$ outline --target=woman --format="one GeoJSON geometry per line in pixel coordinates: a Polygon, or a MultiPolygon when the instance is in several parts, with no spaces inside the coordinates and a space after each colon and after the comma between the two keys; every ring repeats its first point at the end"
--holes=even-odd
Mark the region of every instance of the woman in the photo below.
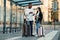
{"type": "Polygon", "coordinates": [[[38,36],[38,29],[42,21],[43,16],[41,10],[41,8],[39,7],[37,8],[36,19],[36,31],[38,36]]]}

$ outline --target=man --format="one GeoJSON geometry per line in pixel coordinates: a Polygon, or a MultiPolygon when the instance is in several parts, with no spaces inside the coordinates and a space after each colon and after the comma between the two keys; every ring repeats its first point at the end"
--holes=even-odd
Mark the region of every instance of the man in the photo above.
{"type": "MultiPolygon", "coordinates": [[[[34,10],[32,8],[32,3],[29,3],[29,5],[27,9],[25,9],[25,14],[27,25],[28,25],[29,25],[30,29],[29,29],[32,37],[33,35],[34,37],[33,32],[33,20],[34,10]]],[[[28,32],[29,32],[29,31],[28,30],[28,32]]],[[[28,27],[28,26],[27,26],[27,27],[28,27]]]]}

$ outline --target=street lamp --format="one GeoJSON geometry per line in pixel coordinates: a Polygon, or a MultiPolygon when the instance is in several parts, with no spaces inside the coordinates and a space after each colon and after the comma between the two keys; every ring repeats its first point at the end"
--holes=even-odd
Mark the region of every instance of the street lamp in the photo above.
{"type": "Polygon", "coordinates": [[[54,31],[55,29],[55,20],[56,22],[55,18],[56,19],[55,17],[56,15],[54,15],[56,13],[58,8],[58,4],[57,0],[54,0],[52,5],[52,9],[53,13],[54,17],[54,31]]]}

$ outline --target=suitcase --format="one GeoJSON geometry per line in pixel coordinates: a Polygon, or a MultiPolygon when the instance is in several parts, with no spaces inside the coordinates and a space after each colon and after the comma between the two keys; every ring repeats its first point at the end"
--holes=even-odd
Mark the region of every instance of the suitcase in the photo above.
{"type": "Polygon", "coordinates": [[[38,28],[38,37],[44,37],[43,31],[43,27],[42,26],[38,28]]]}
{"type": "Polygon", "coordinates": [[[30,28],[31,30],[30,26],[25,23],[24,22],[23,29],[23,35],[21,36],[30,36],[31,35],[31,31],[30,28]]]}
{"type": "Polygon", "coordinates": [[[22,32],[22,36],[25,36],[26,35],[25,31],[26,33],[26,23],[23,24],[22,32]]]}

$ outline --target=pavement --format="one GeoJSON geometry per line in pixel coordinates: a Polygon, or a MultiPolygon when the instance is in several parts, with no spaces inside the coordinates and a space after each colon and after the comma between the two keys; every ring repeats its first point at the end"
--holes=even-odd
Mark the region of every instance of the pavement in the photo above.
{"type": "Polygon", "coordinates": [[[58,40],[60,40],[60,33],[59,36],[58,40]]]}
{"type": "MultiPolygon", "coordinates": [[[[4,34],[0,32],[0,40],[38,40],[40,38],[36,37],[22,37],[22,31],[18,31],[18,32],[6,33],[4,34]]],[[[46,35],[54,30],[54,26],[55,28],[55,30],[60,30],[60,25],[54,25],[56,26],[52,25],[43,25],[44,31],[44,35],[46,35]]]]}

